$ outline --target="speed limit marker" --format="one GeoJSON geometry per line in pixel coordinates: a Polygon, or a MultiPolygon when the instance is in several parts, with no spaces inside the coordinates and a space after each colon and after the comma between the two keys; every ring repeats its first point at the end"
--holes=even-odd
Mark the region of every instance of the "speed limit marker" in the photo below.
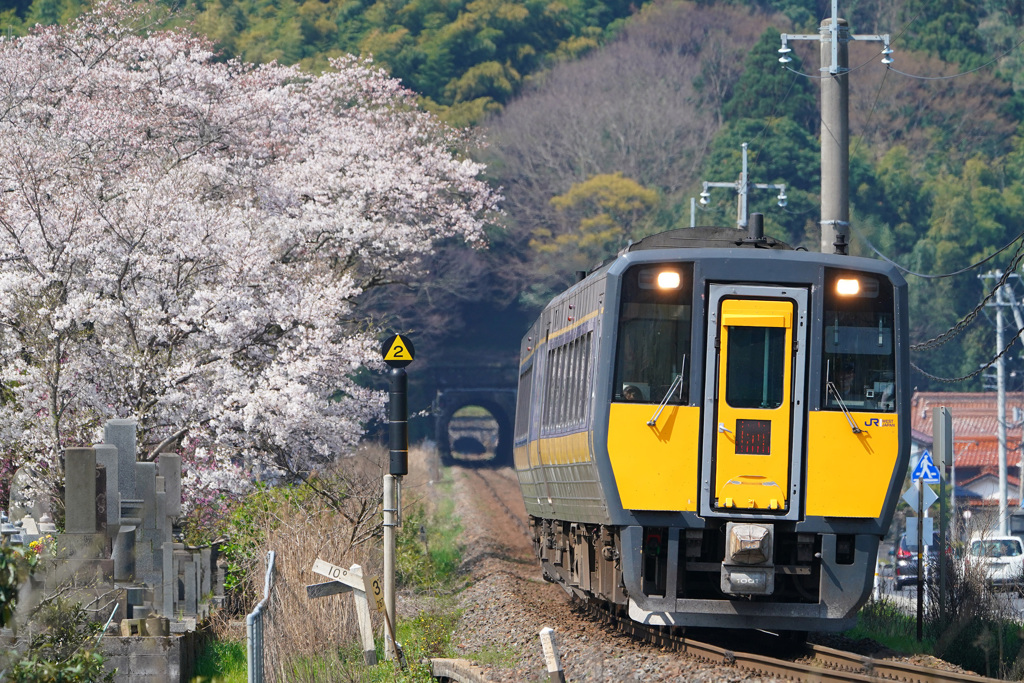
{"type": "Polygon", "coordinates": [[[391,367],[396,368],[401,368],[407,366],[414,360],[415,352],[413,345],[410,339],[402,335],[394,335],[383,341],[381,349],[384,362],[391,367]]]}

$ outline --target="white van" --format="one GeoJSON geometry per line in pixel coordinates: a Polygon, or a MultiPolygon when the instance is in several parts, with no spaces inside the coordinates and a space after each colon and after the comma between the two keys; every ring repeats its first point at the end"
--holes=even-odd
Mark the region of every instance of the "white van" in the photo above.
{"type": "Polygon", "coordinates": [[[1024,549],[1019,538],[1015,536],[994,535],[972,538],[968,555],[968,562],[980,562],[985,568],[987,578],[994,586],[1005,586],[1020,583],[1024,578],[1024,549]]]}

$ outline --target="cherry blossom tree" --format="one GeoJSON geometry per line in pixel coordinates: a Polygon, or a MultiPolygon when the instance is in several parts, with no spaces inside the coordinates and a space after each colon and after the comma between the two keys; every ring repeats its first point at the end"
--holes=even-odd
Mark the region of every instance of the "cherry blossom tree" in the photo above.
{"type": "Polygon", "coordinates": [[[223,478],[231,463],[263,461],[295,475],[335,457],[359,439],[364,422],[381,412],[382,396],[355,383],[353,373],[379,362],[379,334],[357,304],[366,291],[415,274],[415,265],[441,239],[481,243],[483,221],[499,199],[478,177],[483,168],[460,155],[467,140],[416,107],[411,94],[371,64],[352,57],[335,59],[330,71],[317,76],[275,64],[258,66],[216,59],[208,43],[183,31],[148,31],[155,5],[141,8],[108,2],[67,27],[42,28],[23,38],[0,40],[0,434],[6,457],[31,463],[37,473],[59,473],[60,448],[96,441],[103,421],[115,417],[137,418],[146,459],[168,446],[195,450],[223,478]]]}

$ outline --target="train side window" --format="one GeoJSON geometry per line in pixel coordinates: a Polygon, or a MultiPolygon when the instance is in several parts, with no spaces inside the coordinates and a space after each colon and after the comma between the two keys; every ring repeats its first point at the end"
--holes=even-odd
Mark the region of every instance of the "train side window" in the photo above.
{"type": "Polygon", "coordinates": [[[692,318],[692,264],[688,263],[640,264],[623,273],[617,344],[613,400],[660,404],[681,373],[683,386],[669,397],[668,402],[676,405],[688,403],[689,395],[688,381],[692,318]]]}
{"type": "Polygon", "coordinates": [[[877,275],[828,269],[825,275],[823,338],[821,377],[822,407],[828,410],[841,410],[840,399],[852,410],[887,412],[895,412],[894,292],[891,283],[877,275]]]}
{"type": "Polygon", "coordinates": [[[557,347],[549,349],[546,362],[547,367],[544,383],[544,401],[541,424],[543,433],[549,433],[555,429],[580,426],[585,423],[587,414],[587,401],[590,390],[590,346],[593,338],[592,331],[588,332],[557,347]]]}
{"type": "Polygon", "coordinates": [[[520,375],[517,397],[517,402],[514,437],[517,441],[525,439],[528,435],[529,430],[532,383],[533,365],[531,365],[520,375]]]}

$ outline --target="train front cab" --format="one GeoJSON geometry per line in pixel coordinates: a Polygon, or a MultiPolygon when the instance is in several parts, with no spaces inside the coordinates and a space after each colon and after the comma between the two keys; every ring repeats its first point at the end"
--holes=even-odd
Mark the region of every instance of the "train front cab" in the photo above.
{"type": "Polygon", "coordinates": [[[877,546],[891,519],[908,459],[908,420],[900,418],[907,368],[900,342],[905,338],[906,289],[901,277],[879,262],[818,254],[741,252],[725,258],[705,255],[683,261],[630,259],[609,275],[621,275],[615,332],[615,356],[609,379],[612,398],[606,425],[595,423],[595,442],[604,442],[619,504],[608,510],[619,531],[622,575],[632,619],[657,624],[835,630],[849,627],[872,586],[877,546]]]}

